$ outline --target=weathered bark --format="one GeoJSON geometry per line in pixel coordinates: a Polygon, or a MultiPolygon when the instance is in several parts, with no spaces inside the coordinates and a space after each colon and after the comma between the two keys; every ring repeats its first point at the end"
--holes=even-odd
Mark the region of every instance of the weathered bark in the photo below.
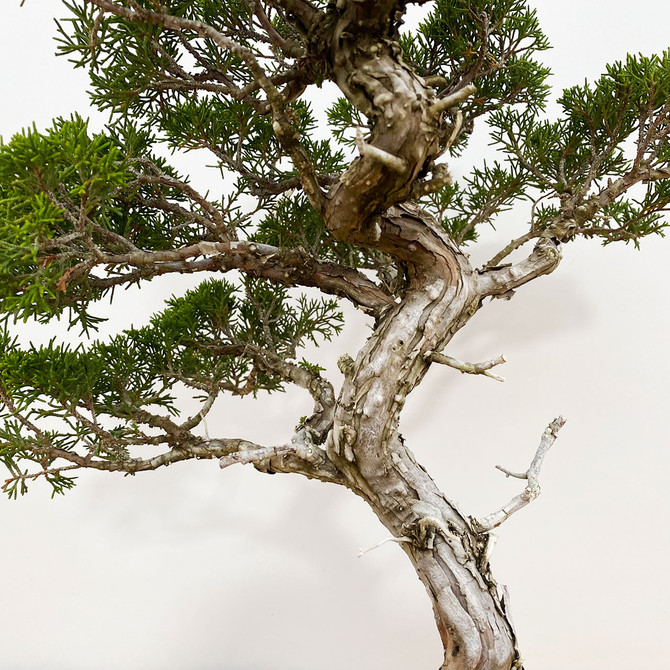
{"type": "MultiPolygon", "coordinates": [[[[407,448],[398,430],[399,416],[407,395],[421,382],[433,359],[480,307],[485,296],[503,296],[533,278],[552,271],[560,260],[555,233],[541,240],[522,263],[476,271],[444,231],[412,199],[431,189],[425,180],[431,173],[439,186],[446,184],[447,169],[434,164],[469,124],[454,107],[476,91],[467,75],[438,98],[432,88],[401,60],[397,36],[400,0],[340,0],[321,13],[304,0],[276,0],[306,39],[307,61],[311,57],[369,122],[369,137],[359,139],[360,154],[326,194],[291,124],[284,97],[264,71],[255,53],[204,23],[138,8],[123,7],[109,0],[91,0],[95,6],[132,21],[144,21],[178,31],[192,31],[242,60],[267,97],[262,112],[272,111],[274,133],[299,173],[303,190],[337,240],[368,246],[393,257],[405,273],[406,287],[395,299],[357,271],[306,258],[304,253],[231,240],[193,245],[178,252],[132,253],[102,259],[132,266],[130,277],[142,276],[144,264],[165,262],[164,271],[202,269],[238,269],[284,283],[317,286],[323,291],[344,295],[377,318],[373,333],[355,360],[342,361],[346,380],[336,401],[331,387],[317,375],[245,346],[245,355],[256,357],[258,366],[308,389],[315,399],[315,414],[305,421],[290,444],[267,448],[246,441],[189,439],[187,427],[142,411],[143,422],[161,427],[176,446],[159,458],[114,465],[63,454],[78,465],[133,472],[158,467],[188,457],[220,457],[224,467],[234,462],[250,462],[265,471],[294,472],[347,486],[365,499],[385,526],[402,544],[431,598],[445,654],[441,670],[509,670],[520,665],[514,631],[487,564],[487,534],[460,513],[443,494],[407,448]]],[[[270,26],[270,38],[279,49],[290,47],[270,26]]]]}
{"type": "Polygon", "coordinates": [[[382,311],[372,335],[355,360],[344,366],[345,378],[326,445],[327,455],[345,475],[348,486],[366,500],[395,538],[405,538],[403,546],[430,596],[445,653],[442,670],[507,670],[520,665],[514,632],[488,570],[486,534],[476,534],[470,523],[442,493],[406,447],[397,426],[405,398],[427,373],[432,352],[440,351],[477,310],[484,295],[496,295],[524,282],[526,277],[552,271],[559,261],[555,245],[547,240],[522,266],[501,276],[493,271],[481,276],[425,212],[408,202],[414,184],[432,169],[433,162],[454,135],[452,125],[445,120],[433,90],[400,60],[398,45],[391,39],[393,3],[360,2],[346,3],[330,32],[331,76],[350,101],[370,119],[371,133],[360,155],[329,192],[323,212],[328,227],[337,239],[371,246],[395,257],[406,271],[408,286],[398,302],[382,311]]]}
{"type": "Polygon", "coordinates": [[[416,214],[394,217],[392,224],[384,217],[383,227],[396,225],[399,235],[411,235],[412,243],[433,261],[414,266],[409,288],[402,301],[385,313],[352,368],[340,394],[333,427],[326,447],[329,456],[347,476],[349,486],[366,500],[394,537],[408,537],[412,543],[402,543],[432,600],[438,628],[445,650],[444,670],[502,669],[512,667],[516,656],[514,635],[489,574],[485,555],[486,537],[475,535],[469,523],[444,496],[405,445],[397,429],[400,411],[409,392],[420,382],[428,368],[431,351],[440,350],[479,307],[478,281],[466,258],[451,246],[446,237],[416,214]]]}

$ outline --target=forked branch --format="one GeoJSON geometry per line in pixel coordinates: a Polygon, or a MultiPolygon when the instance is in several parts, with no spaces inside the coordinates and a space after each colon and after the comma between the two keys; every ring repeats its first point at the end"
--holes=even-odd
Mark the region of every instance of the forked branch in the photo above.
{"type": "Polygon", "coordinates": [[[210,40],[221,49],[234,55],[244,62],[254,79],[267,96],[267,101],[273,113],[273,129],[281,146],[290,156],[301,178],[303,188],[313,206],[319,211],[323,210],[324,199],[315,170],[299,140],[299,137],[292,125],[285,107],[285,100],[251,50],[236,42],[204,22],[192,20],[162,12],[149,11],[132,2],[130,9],[110,0],[91,0],[91,3],[105,12],[111,13],[133,22],[154,24],[179,33],[183,31],[192,31],[201,38],[210,40]]]}
{"type": "Polygon", "coordinates": [[[500,470],[508,477],[513,477],[527,480],[527,486],[521,493],[513,498],[507,505],[487,516],[480,519],[470,518],[473,529],[476,533],[485,533],[500,525],[514,513],[526,506],[540,494],[539,477],[540,471],[545,455],[554,443],[559,431],[567,421],[560,415],[550,423],[544,432],[535,455],[527,471],[523,473],[514,473],[499,465],[495,467],[500,470]]]}

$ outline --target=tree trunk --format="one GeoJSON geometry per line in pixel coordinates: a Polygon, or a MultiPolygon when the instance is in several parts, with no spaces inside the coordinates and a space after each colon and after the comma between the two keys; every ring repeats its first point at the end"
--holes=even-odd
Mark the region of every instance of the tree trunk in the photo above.
{"type": "Polygon", "coordinates": [[[409,286],[401,302],[389,310],[379,321],[371,337],[349,370],[337,404],[334,426],[327,444],[328,455],[346,475],[348,486],[365,499],[395,538],[407,538],[402,544],[432,600],[436,621],[445,651],[444,670],[499,670],[513,668],[517,658],[514,634],[488,569],[486,554],[487,536],[474,533],[470,524],[443,495],[423,468],[417,463],[397,430],[399,415],[407,394],[420,382],[428,367],[431,352],[441,349],[478,308],[481,301],[476,277],[465,256],[453,247],[446,235],[418,210],[395,208],[381,222],[383,240],[396,234],[396,242],[424,260],[413,264],[409,286]]]}
{"type": "Polygon", "coordinates": [[[365,141],[359,136],[359,156],[331,189],[321,210],[329,229],[337,239],[374,248],[393,257],[406,274],[407,286],[397,302],[379,316],[373,333],[355,361],[344,361],[345,382],[336,406],[333,426],[326,443],[327,454],[344,474],[348,486],[365,499],[395,538],[404,538],[402,544],[430,596],[445,653],[443,670],[508,670],[519,665],[514,633],[488,569],[486,554],[487,536],[475,534],[470,524],[444,496],[407,448],[398,431],[398,419],[406,397],[425,375],[433,352],[439,352],[479,308],[484,293],[482,279],[438,224],[412,201],[417,183],[434,169],[433,161],[444,152],[457,129],[427,83],[402,61],[395,37],[395,2],[364,0],[346,5],[322,46],[331,53],[331,76],[352,104],[368,118],[371,130],[365,141]]]}

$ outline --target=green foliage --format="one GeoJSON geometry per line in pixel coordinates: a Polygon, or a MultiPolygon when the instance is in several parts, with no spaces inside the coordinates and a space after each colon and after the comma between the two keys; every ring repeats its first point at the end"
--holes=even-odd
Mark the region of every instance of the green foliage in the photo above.
{"type": "Polygon", "coordinates": [[[667,125],[667,102],[670,97],[670,51],[661,56],[647,57],[629,55],[625,63],[616,63],[608,67],[606,74],[593,84],[586,83],[565,90],[559,100],[564,115],[556,121],[540,120],[534,110],[519,111],[507,109],[494,113],[491,118],[492,136],[510,156],[533,168],[537,185],[543,188],[553,187],[558,193],[588,188],[594,180],[619,176],[630,170],[640,144],[632,149],[625,140],[635,139],[639,130],[650,132],[649,140],[641,148],[653,161],[666,162],[669,150],[664,129],[667,125]]]}
{"type": "Polygon", "coordinates": [[[462,106],[471,118],[505,105],[522,104],[533,110],[543,109],[548,90],[546,80],[550,71],[532,59],[533,54],[549,48],[547,40],[539,26],[535,10],[531,10],[523,0],[437,0],[433,10],[420,25],[417,32],[404,35],[401,40],[404,56],[423,76],[442,76],[446,81],[447,90],[464,81],[473,81],[477,87],[477,95],[462,106]]]}
{"type": "MultiPolygon", "coordinates": [[[[92,102],[101,109],[144,115],[188,97],[192,88],[184,86],[175,90],[168,86],[156,87],[155,83],[183,71],[184,63],[194,57],[202,64],[230,77],[238,87],[249,83],[253,80],[238,58],[216,48],[210,43],[197,42],[192,34],[181,35],[154,25],[128,22],[111,15],[100,16],[97,8],[85,2],[63,2],[68,11],[68,16],[58,22],[59,53],[67,56],[78,67],[89,67],[91,72],[92,102]]],[[[239,0],[227,0],[225,10],[221,12],[221,3],[212,1],[162,3],[162,7],[178,16],[202,21],[221,31],[236,31],[240,33],[237,41],[244,45],[251,45],[251,41],[245,38],[250,14],[249,5],[239,0]]],[[[143,0],[137,5],[154,12],[157,7],[149,0],[143,0]]]]}
{"type": "Polygon", "coordinates": [[[638,248],[641,238],[653,233],[663,234],[668,225],[666,214],[670,200],[670,188],[666,181],[648,185],[644,197],[639,200],[625,199],[615,201],[604,208],[601,216],[593,225],[586,227],[582,234],[600,237],[605,245],[617,241],[631,242],[638,248]]]}
{"type": "Polygon", "coordinates": [[[46,242],[65,235],[74,235],[81,225],[86,226],[87,217],[104,204],[113,191],[129,181],[130,177],[123,154],[110,138],[99,136],[89,138],[87,123],[77,116],[70,121],[58,120],[45,135],[35,129],[16,135],[7,145],[0,144],[0,279],[0,310],[24,318],[44,314],[59,314],[63,307],[58,284],[63,274],[76,264],[77,258],[60,257],[47,251],[46,242]]]}
{"type": "Polygon", "coordinates": [[[334,137],[340,144],[354,147],[356,143],[356,136],[355,129],[358,127],[365,127],[367,123],[367,119],[355,108],[353,104],[346,99],[341,97],[328,109],[327,114],[328,120],[334,137]]]}
{"type": "Polygon", "coordinates": [[[474,242],[477,238],[477,225],[484,222],[493,223],[497,215],[510,209],[515,203],[528,199],[528,186],[530,182],[530,175],[526,170],[512,163],[505,168],[496,161],[490,165],[485,162],[481,168],[474,168],[469,176],[465,177],[462,187],[456,184],[450,185],[435,193],[425,197],[425,204],[440,221],[453,239],[461,243],[474,242]]]}
{"type": "MultiPolygon", "coordinates": [[[[266,95],[241,58],[188,30],[173,31],[104,14],[84,0],[64,2],[68,15],[59,25],[59,52],[90,72],[92,103],[112,116],[110,128],[96,134],[80,116],[58,120],[43,133],[32,127],[0,145],[0,348],[0,459],[11,474],[4,491],[15,498],[32,478],[43,475],[58,493],[72,486],[73,480],[59,455],[96,459],[115,468],[129,461],[139,446],[180,446],[222,392],[241,395],[278,391],[296,375],[315,379],[321,369],[298,355],[304,344],[328,339],[341,330],[342,317],[333,300],[313,300],[255,277],[273,255],[238,257],[233,244],[239,239],[281,247],[273,263],[288,249],[299,249],[308,259],[376,272],[382,289],[399,295],[405,270],[383,253],[338,242],[299,189],[298,173],[276,136],[266,95]],[[12,319],[48,321],[63,315],[86,330],[97,324],[93,303],[109,296],[115,287],[166,273],[238,268],[248,274],[231,282],[210,279],[170,303],[143,328],[131,328],[106,341],[73,348],[54,341],[44,347],[20,346],[9,333],[12,319]],[[224,201],[211,202],[156,154],[172,151],[209,150],[224,178],[233,172],[236,182],[224,201]],[[179,424],[176,398],[186,390],[201,401],[202,412],[179,424]]],[[[476,241],[480,227],[521,200],[534,200],[528,235],[538,235],[556,223],[574,222],[574,234],[637,243],[642,236],[664,231],[669,202],[670,52],[654,57],[632,56],[609,67],[598,81],[568,88],[557,101],[562,112],[555,121],[543,117],[549,71],[534,59],[549,46],[533,11],[521,0],[437,0],[416,34],[399,37],[404,61],[422,77],[432,76],[440,96],[472,81],[478,92],[460,105],[465,130],[450,152],[460,154],[476,118],[485,115],[498,159],[482,163],[463,179],[421,199],[457,244],[476,241]],[[634,196],[622,197],[629,186],[645,181],[634,196]]],[[[326,113],[330,139],[316,139],[323,130],[301,91],[329,76],[329,66],[277,9],[266,7],[276,34],[272,48],[246,0],[168,0],[160,6],[153,0],[138,0],[137,6],[207,23],[255,55],[286,101],[285,113],[319,182],[327,189],[348,167],[348,158],[336,146],[354,147],[354,128],[368,123],[349,101],[340,98],[326,113]]],[[[332,3],[317,1],[324,11],[338,11],[332,3]]]]}
{"type": "Polygon", "coordinates": [[[87,121],[75,116],[68,120],[59,119],[43,134],[32,128],[16,135],[6,144],[0,144],[0,312],[24,320],[33,317],[43,322],[68,310],[71,323],[79,323],[85,330],[96,325],[97,318],[88,312],[88,304],[108,293],[91,280],[91,271],[102,261],[101,253],[120,254],[133,249],[164,250],[203,238],[208,233],[188,211],[175,211],[174,206],[188,201],[182,189],[155,178],[159,174],[179,181],[177,173],[162,160],[151,155],[152,138],[129,124],[118,124],[107,134],[90,134],[87,121]]]}
{"type": "MultiPolygon", "coordinates": [[[[575,204],[588,206],[591,198],[600,193],[605,194],[613,180],[665,168],[670,157],[669,131],[670,116],[670,51],[658,56],[649,57],[629,55],[625,61],[608,66],[607,72],[594,83],[567,88],[558,101],[564,113],[555,121],[540,119],[532,108],[522,111],[504,109],[491,114],[492,137],[508,156],[526,169],[529,184],[564,200],[571,199],[575,204]]],[[[670,192],[665,181],[651,182],[641,202],[620,199],[593,213],[591,224],[582,225],[579,232],[592,236],[601,236],[605,243],[621,240],[637,242],[644,235],[663,231],[667,224],[661,213],[668,208],[670,192]]]]}
{"type": "MultiPolygon", "coordinates": [[[[239,101],[211,97],[176,102],[161,115],[159,122],[170,145],[184,150],[207,149],[219,158],[221,167],[238,172],[242,175],[242,184],[246,188],[287,180],[298,175],[292,165],[287,164],[285,155],[275,136],[270,115],[259,115],[250,104],[239,101]]],[[[338,173],[345,167],[343,152],[331,150],[329,142],[312,139],[316,123],[309,105],[300,100],[290,106],[295,131],[302,137],[302,144],[317,172],[325,174],[338,173]]]]}
{"type": "Polygon", "coordinates": [[[311,252],[313,256],[325,260],[330,260],[358,268],[376,268],[380,260],[380,254],[368,249],[336,241],[329,232],[323,219],[314,209],[303,194],[297,194],[280,198],[274,207],[261,221],[253,235],[255,241],[282,247],[301,247],[311,252]]]}
{"type": "MultiPolygon", "coordinates": [[[[254,84],[250,73],[238,57],[219,48],[209,40],[194,39],[188,32],[176,33],[153,25],[128,22],[110,15],[99,17],[97,9],[84,2],[64,2],[71,15],[59,23],[59,52],[80,67],[88,67],[91,79],[91,98],[94,105],[118,117],[130,118],[173,149],[206,149],[213,153],[223,169],[236,171],[242,175],[244,188],[265,185],[295,176],[295,170],[289,166],[273,132],[271,115],[266,108],[259,114],[259,97],[255,92],[245,101],[239,100],[239,90],[254,84]]],[[[204,0],[200,2],[171,2],[165,8],[184,18],[202,21],[227,34],[235,34],[237,43],[255,50],[254,33],[249,28],[249,5],[241,0],[226,2],[225,11],[221,11],[221,3],[204,0]]],[[[311,139],[316,122],[308,105],[300,100],[291,104],[289,113],[296,132],[301,136],[304,149],[320,174],[339,173],[345,166],[342,152],[331,150],[329,142],[311,139]]],[[[268,74],[279,73],[288,66],[278,62],[265,62],[268,74]]],[[[138,5],[155,11],[154,4],[148,0],[138,5]]]]}
{"type": "MultiPolygon", "coordinates": [[[[165,310],[153,317],[149,326],[127,330],[107,342],[97,341],[87,347],[51,343],[47,346],[20,348],[7,331],[0,334],[0,399],[5,398],[4,408],[0,402],[0,457],[12,473],[22,472],[21,463],[27,460],[49,469],[55,460],[48,448],[71,452],[83,442],[90,454],[109,461],[128,460],[133,445],[170,442],[175,436],[163,431],[162,417],[179,414],[175,401],[176,390],[186,387],[201,396],[216,396],[224,390],[238,395],[281,390],[284,379],[273,370],[273,361],[293,359],[303,344],[330,338],[341,330],[342,318],[334,300],[291,298],[287,290],[262,281],[248,279],[240,287],[221,280],[208,280],[182,297],[170,299],[165,310]]],[[[25,479],[7,488],[11,497],[24,492],[25,479]]],[[[66,485],[61,477],[50,478],[55,492],[66,485]]],[[[299,365],[315,372],[319,369],[302,359],[299,365]]]]}

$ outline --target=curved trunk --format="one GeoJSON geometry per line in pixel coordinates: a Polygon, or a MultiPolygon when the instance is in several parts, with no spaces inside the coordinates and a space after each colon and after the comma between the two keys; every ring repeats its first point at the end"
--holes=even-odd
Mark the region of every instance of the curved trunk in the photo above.
{"type": "Polygon", "coordinates": [[[475,535],[468,520],[449,502],[406,447],[397,429],[400,411],[409,392],[420,382],[428,368],[430,352],[441,349],[480,306],[476,276],[464,255],[455,250],[444,234],[431,226],[425,216],[419,227],[419,213],[394,208],[392,220],[385,216],[381,223],[384,232],[393,227],[395,235],[410,235],[416,250],[433,259],[414,266],[409,288],[401,302],[387,312],[349,370],[337,405],[334,425],[327,443],[328,455],[346,475],[348,485],[366,500],[395,538],[406,538],[402,545],[429,593],[445,652],[443,670],[499,670],[513,668],[517,658],[514,634],[488,570],[486,554],[487,535],[475,535]]]}
{"type": "MultiPolygon", "coordinates": [[[[408,285],[402,296],[379,317],[372,336],[354,361],[342,361],[345,379],[326,444],[327,454],[345,476],[347,485],[366,500],[395,538],[404,538],[403,546],[430,596],[445,652],[443,670],[507,670],[518,664],[514,634],[487,568],[486,550],[487,536],[475,534],[469,523],[444,496],[404,444],[398,430],[399,415],[408,393],[420,382],[428,369],[431,352],[440,351],[479,308],[482,299],[478,278],[466,258],[427,213],[410,202],[417,181],[433,170],[433,162],[453,139],[454,129],[443,118],[444,104],[438,105],[434,91],[402,61],[395,38],[395,1],[345,3],[330,27],[331,76],[352,104],[370,119],[371,130],[366,142],[359,138],[359,156],[331,189],[321,213],[335,238],[375,248],[394,257],[406,273],[408,285]]],[[[464,89],[449,97],[455,105],[464,89]]]]}
{"type": "Polygon", "coordinates": [[[398,484],[395,485],[395,498],[404,498],[409,506],[399,505],[400,509],[390,509],[382,503],[368,501],[379,518],[395,536],[408,536],[414,543],[401,543],[426,589],[431,600],[438,630],[444,650],[443,670],[508,670],[519,665],[515,635],[489,571],[486,555],[487,536],[474,536],[467,522],[443,495],[421,467],[409,454],[397,464],[405,494],[398,496],[398,484]]]}

